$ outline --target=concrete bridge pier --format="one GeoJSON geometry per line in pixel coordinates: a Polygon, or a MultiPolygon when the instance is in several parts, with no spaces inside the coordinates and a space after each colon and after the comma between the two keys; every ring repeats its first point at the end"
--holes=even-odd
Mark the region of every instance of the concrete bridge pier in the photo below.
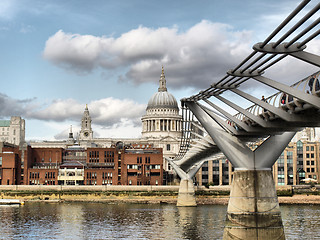
{"type": "Polygon", "coordinates": [[[195,195],[195,190],[192,178],[193,178],[202,165],[205,160],[203,160],[197,163],[192,167],[189,169],[183,169],[173,161],[170,159],[166,158],[166,159],[175,170],[176,172],[180,177],[180,185],[178,194],[177,205],[179,207],[193,207],[197,206],[195,195]]]}
{"type": "Polygon", "coordinates": [[[285,239],[284,231],[282,223],[281,214],[272,174],[271,169],[269,170],[238,170],[234,172],[233,180],[230,194],[230,198],[228,206],[226,224],[223,237],[224,240],[235,239],[253,240],[285,239]]]}
{"type": "Polygon", "coordinates": [[[178,195],[177,206],[179,207],[183,206],[188,207],[193,207],[197,206],[195,195],[195,191],[194,186],[192,179],[181,179],[180,184],[178,195]]]}

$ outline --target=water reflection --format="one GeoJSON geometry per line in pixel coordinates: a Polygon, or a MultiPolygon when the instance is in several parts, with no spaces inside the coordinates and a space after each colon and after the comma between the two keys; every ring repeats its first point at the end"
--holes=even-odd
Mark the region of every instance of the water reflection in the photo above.
{"type": "Polygon", "coordinates": [[[281,206],[281,211],[283,222],[285,232],[287,239],[320,239],[320,210],[319,206],[315,205],[296,205],[294,206],[289,205],[285,206],[281,206]]]}
{"type": "Polygon", "coordinates": [[[218,239],[222,237],[224,224],[225,220],[226,207],[222,206],[217,206],[214,208],[208,207],[210,206],[205,207],[201,207],[193,208],[183,207],[179,207],[177,212],[176,221],[176,225],[177,229],[181,229],[181,235],[183,239],[218,239]]]}
{"type": "MultiPolygon", "coordinates": [[[[226,206],[215,205],[199,206],[195,208],[181,207],[176,207],[175,205],[139,204],[114,204],[92,203],[64,203],[60,204],[38,203],[28,203],[23,206],[0,206],[0,239],[198,239],[222,239],[226,214],[226,206]]],[[[282,206],[281,209],[283,221],[287,239],[320,239],[320,209],[316,206],[282,206]]]]}

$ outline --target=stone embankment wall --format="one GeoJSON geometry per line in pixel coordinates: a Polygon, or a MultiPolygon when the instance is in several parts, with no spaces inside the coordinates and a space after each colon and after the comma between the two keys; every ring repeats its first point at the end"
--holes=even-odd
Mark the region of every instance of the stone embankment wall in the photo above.
{"type": "MultiPolygon", "coordinates": [[[[78,191],[81,192],[85,191],[86,192],[109,192],[107,191],[114,192],[174,192],[178,193],[179,189],[178,185],[144,186],[112,185],[93,185],[87,186],[49,185],[0,185],[0,192],[16,191],[19,192],[37,192],[41,191],[50,192],[50,191],[57,192],[66,192],[70,191],[74,192],[78,191]]],[[[296,185],[294,186],[277,186],[276,189],[279,195],[286,195],[315,193],[316,195],[320,190],[320,185],[310,186],[312,185],[296,185]]],[[[229,195],[230,191],[230,185],[225,185],[223,186],[211,186],[207,188],[203,186],[195,186],[195,190],[198,194],[201,193],[213,195],[229,195]]]]}
{"type": "Polygon", "coordinates": [[[58,191],[62,192],[67,191],[93,191],[91,192],[100,191],[122,191],[126,192],[135,191],[143,192],[148,191],[174,191],[178,192],[179,186],[138,186],[118,185],[96,185],[92,186],[84,185],[86,186],[54,185],[0,185],[0,191],[58,191]]]}
{"type": "Polygon", "coordinates": [[[118,202],[128,202],[155,203],[166,202],[170,203],[175,201],[178,193],[179,186],[109,186],[105,185],[101,186],[59,186],[37,185],[8,185],[6,186],[0,186],[0,198],[5,199],[19,199],[25,201],[49,201],[53,202],[68,201],[88,201],[111,202],[113,201],[118,202]]]}
{"type": "MultiPolygon", "coordinates": [[[[177,200],[179,186],[110,186],[106,185],[92,186],[63,186],[33,185],[0,185],[0,199],[18,199],[26,201],[51,201],[55,202],[66,201],[89,201],[112,202],[123,202],[146,203],[175,203],[177,200]]],[[[207,188],[203,186],[199,186],[195,188],[197,204],[227,204],[228,202],[230,191],[230,186],[211,186],[207,188]]],[[[285,201],[289,202],[293,200],[291,196],[306,195],[304,196],[319,195],[316,202],[320,202],[320,186],[301,185],[297,186],[276,187],[278,196],[286,196],[291,198],[285,201]]],[[[303,203],[304,199],[303,199],[298,201],[303,203]]]]}

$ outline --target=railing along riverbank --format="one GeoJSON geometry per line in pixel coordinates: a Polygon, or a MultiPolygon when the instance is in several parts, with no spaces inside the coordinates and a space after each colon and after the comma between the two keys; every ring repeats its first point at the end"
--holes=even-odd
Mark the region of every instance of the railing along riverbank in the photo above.
{"type": "MultiPolygon", "coordinates": [[[[25,192],[29,191],[32,192],[43,191],[66,192],[70,191],[75,192],[79,191],[80,192],[102,192],[111,191],[118,192],[178,192],[180,186],[176,185],[162,185],[158,186],[150,185],[146,186],[118,185],[87,185],[83,186],[65,185],[0,185],[0,192],[9,191],[20,191],[25,192]]],[[[277,186],[276,188],[278,192],[291,192],[299,194],[310,192],[316,193],[320,191],[320,185],[293,185],[288,186],[277,186]]],[[[220,192],[225,194],[230,192],[230,185],[224,185],[222,186],[211,186],[208,188],[204,186],[195,186],[195,191],[214,192],[220,192]]]]}

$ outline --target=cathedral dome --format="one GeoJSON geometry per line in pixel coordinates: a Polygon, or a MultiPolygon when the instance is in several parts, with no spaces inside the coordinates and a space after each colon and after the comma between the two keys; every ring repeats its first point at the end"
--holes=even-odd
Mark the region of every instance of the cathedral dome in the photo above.
{"type": "Polygon", "coordinates": [[[178,109],[178,105],[176,100],[174,96],[171,94],[165,91],[166,92],[158,92],[153,95],[150,99],[148,103],[147,109],[154,108],[171,108],[178,109]]]}
{"type": "Polygon", "coordinates": [[[179,114],[179,108],[176,100],[174,96],[167,91],[166,84],[163,67],[161,75],[159,82],[159,87],[157,92],[150,98],[146,111],[146,115],[142,116],[142,138],[157,138],[161,139],[164,137],[170,137],[170,139],[177,139],[181,138],[182,122],[182,118],[179,114]]]}
{"type": "Polygon", "coordinates": [[[148,103],[147,110],[149,109],[160,108],[167,108],[179,110],[177,102],[174,96],[168,92],[167,91],[166,85],[166,81],[163,68],[162,69],[162,73],[159,81],[159,85],[158,92],[155,93],[150,99],[148,103]]]}

